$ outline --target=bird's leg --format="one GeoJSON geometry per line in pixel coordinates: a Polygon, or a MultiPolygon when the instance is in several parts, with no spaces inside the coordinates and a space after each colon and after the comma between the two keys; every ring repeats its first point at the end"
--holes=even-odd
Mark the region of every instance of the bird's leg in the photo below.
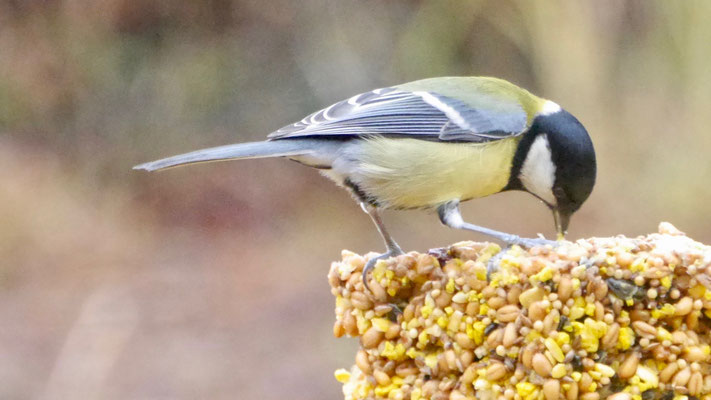
{"type": "Polygon", "coordinates": [[[497,239],[509,245],[518,245],[522,247],[530,247],[546,245],[551,245],[556,246],[558,242],[539,238],[523,238],[517,235],[507,233],[494,230],[465,222],[464,222],[459,209],[459,200],[453,200],[438,207],[438,211],[439,217],[442,223],[451,228],[468,230],[480,233],[497,239]]]}
{"type": "Polygon", "coordinates": [[[498,262],[508,248],[514,245],[529,248],[537,246],[549,245],[558,246],[557,242],[540,238],[523,238],[517,235],[502,232],[464,222],[459,209],[459,200],[453,200],[438,207],[438,214],[442,223],[451,228],[468,230],[483,234],[492,237],[501,241],[507,245],[505,249],[496,256],[491,259],[487,267],[487,277],[498,268],[498,262]]]}
{"type": "Polygon", "coordinates": [[[386,229],[381,219],[377,208],[371,205],[369,205],[363,202],[361,205],[362,209],[369,215],[382,237],[386,246],[386,252],[376,257],[370,259],[365,266],[362,273],[362,280],[366,289],[370,291],[368,284],[367,276],[368,272],[372,270],[377,262],[382,259],[386,259],[395,256],[403,254],[403,252],[397,243],[395,242],[386,229]]]}

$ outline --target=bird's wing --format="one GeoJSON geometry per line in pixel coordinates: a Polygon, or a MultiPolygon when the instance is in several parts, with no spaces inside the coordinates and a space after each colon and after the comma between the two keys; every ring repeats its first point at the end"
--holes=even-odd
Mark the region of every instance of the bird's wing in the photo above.
{"type": "Polygon", "coordinates": [[[482,92],[472,106],[470,102],[463,101],[431,91],[421,90],[405,90],[397,88],[382,88],[354,96],[310,115],[298,122],[280,129],[269,135],[269,139],[278,139],[309,136],[326,137],[369,136],[374,135],[417,138],[446,141],[485,142],[496,140],[520,134],[527,129],[528,117],[521,104],[516,101],[505,101],[482,92]]]}

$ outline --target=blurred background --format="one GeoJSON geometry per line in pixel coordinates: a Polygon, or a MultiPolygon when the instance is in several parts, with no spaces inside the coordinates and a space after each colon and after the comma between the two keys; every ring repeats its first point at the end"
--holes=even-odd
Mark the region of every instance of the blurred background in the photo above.
{"type": "MultiPolygon", "coordinates": [[[[574,1],[448,0],[416,1],[258,0],[1,0],[0,5],[0,367],[0,399],[336,399],[342,396],[332,370],[352,365],[356,340],[332,338],[333,304],[325,274],[344,248],[363,253],[384,248],[373,226],[347,194],[308,168],[280,159],[204,165],[152,174],[130,170],[134,164],[203,147],[257,139],[311,112],[359,92],[426,77],[446,75],[492,75],[508,79],[562,105],[585,123],[596,145],[599,164],[598,184],[590,199],[573,220],[570,238],[655,232],[659,221],[669,221],[698,240],[709,242],[711,87],[711,1],[589,0],[574,1]]],[[[554,233],[550,212],[529,195],[509,193],[467,203],[462,212],[472,222],[529,236],[554,233]]],[[[484,238],[443,228],[434,215],[422,212],[385,213],[387,224],[404,249],[422,251],[461,240],[484,238]]]]}

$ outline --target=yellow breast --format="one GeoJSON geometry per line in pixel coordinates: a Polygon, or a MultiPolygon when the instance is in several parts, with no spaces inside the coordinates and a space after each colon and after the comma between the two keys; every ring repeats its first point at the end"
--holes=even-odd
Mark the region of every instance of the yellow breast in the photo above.
{"type": "Polygon", "coordinates": [[[382,206],[390,208],[411,208],[432,207],[454,199],[466,200],[486,196],[501,191],[508,183],[512,161],[519,138],[514,137],[493,142],[477,144],[465,143],[446,143],[413,139],[392,139],[379,137],[361,141],[355,154],[355,167],[351,174],[352,178],[363,191],[376,198],[382,206]]]}

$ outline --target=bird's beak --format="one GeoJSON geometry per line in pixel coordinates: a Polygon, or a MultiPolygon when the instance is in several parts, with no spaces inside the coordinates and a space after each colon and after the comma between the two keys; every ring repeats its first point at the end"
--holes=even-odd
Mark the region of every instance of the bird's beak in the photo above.
{"type": "Polygon", "coordinates": [[[557,233],[557,240],[563,240],[567,231],[570,220],[571,214],[567,212],[559,210],[557,207],[553,209],[554,222],[556,227],[557,233]]]}

